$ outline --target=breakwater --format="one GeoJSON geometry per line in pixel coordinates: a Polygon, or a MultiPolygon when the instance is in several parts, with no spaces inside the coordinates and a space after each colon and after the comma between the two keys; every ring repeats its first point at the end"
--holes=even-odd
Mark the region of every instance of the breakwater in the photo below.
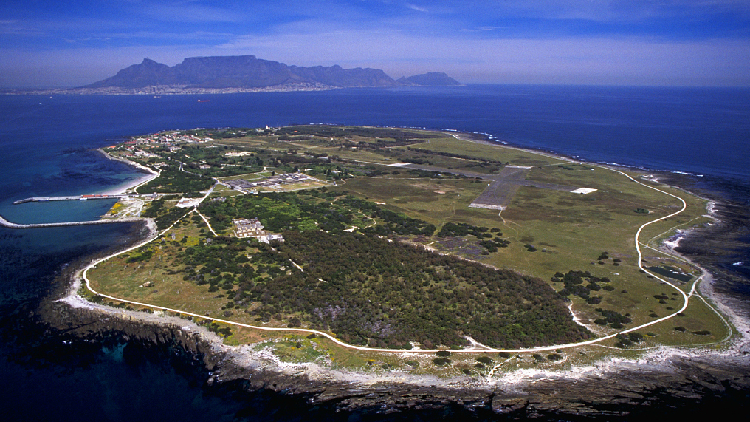
{"type": "Polygon", "coordinates": [[[62,196],[50,197],[31,197],[15,201],[12,203],[15,205],[32,202],[64,201],[80,200],[84,201],[86,200],[109,199],[120,199],[128,196],[126,195],[117,195],[95,194],[91,194],[87,195],[62,196]]]}
{"type": "Polygon", "coordinates": [[[48,227],[78,226],[88,225],[107,224],[121,222],[132,222],[139,221],[142,219],[136,218],[103,219],[101,220],[86,221],[78,222],[62,222],[46,223],[24,224],[18,224],[11,222],[0,216],[0,226],[13,229],[47,228],[48,227]]]}

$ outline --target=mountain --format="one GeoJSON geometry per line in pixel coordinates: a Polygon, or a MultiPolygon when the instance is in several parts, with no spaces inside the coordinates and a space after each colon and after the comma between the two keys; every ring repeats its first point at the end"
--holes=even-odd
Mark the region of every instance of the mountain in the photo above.
{"type": "Polygon", "coordinates": [[[451,86],[460,85],[460,83],[443,72],[429,72],[424,74],[416,75],[407,78],[403,77],[397,80],[398,83],[402,85],[436,86],[451,86]]]}
{"type": "Polygon", "coordinates": [[[305,67],[291,66],[278,62],[259,59],[252,55],[241,56],[220,56],[187,58],[173,67],[158,63],[148,58],[144,59],[142,63],[133,65],[119,71],[116,75],[93,84],[78,88],[82,90],[110,90],[114,89],[135,90],[158,87],[179,87],[183,89],[256,89],[294,87],[311,87],[319,89],[346,87],[389,87],[403,85],[438,85],[445,84],[454,85],[459,83],[443,73],[429,73],[401,79],[397,82],[379,69],[363,68],[345,69],[337,65],[329,67],[305,67]]]}

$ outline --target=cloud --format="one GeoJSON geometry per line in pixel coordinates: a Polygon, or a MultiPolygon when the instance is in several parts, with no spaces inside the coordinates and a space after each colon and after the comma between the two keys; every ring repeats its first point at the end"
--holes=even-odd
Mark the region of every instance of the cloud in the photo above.
{"type": "Polygon", "coordinates": [[[240,37],[220,47],[221,54],[254,54],[258,57],[306,66],[339,64],[346,67],[365,66],[382,68],[393,77],[432,70],[448,72],[463,82],[613,84],[750,85],[750,50],[744,41],[711,40],[684,42],[656,41],[640,37],[622,38],[501,39],[464,39],[434,36],[427,37],[396,31],[339,30],[316,34],[314,38],[282,34],[240,37]]]}
{"type": "Polygon", "coordinates": [[[409,9],[421,12],[428,12],[427,8],[421,7],[407,2],[406,7],[409,8],[409,9]]]}
{"type": "Polygon", "coordinates": [[[114,75],[120,69],[140,62],[145,56],[171,66],[188,57],[200,56],[253,54],[260,58],[301,66],[329,66],[338,64],[346,68],[359,67],[381,68],[394,78],[432,71],[444,71],[464,83],[602,84],[613,85],[750,85],[750,50],[744,40],[701,40],[685,42],[659,41],[642,37],[533,39],[461,38],[446,36],[429,36],[384,28],[376,30],[348,29],[296,33],[246,34],[217,45],[202,44],[203,35],[195,33],[193,42],[185,45],[141,46],[126,46],[114,48],[84,48],[58,49],[42,52],[6,49],[0,67],[0,85],[55,85],[80,86],[114,75]]]}
{"type": "Polygon", "coordinates": [[[355,2],[340,0],[320,0],[312,5],[304,0],[281,0],[274,2],[228,0],[219,4],[202,1],[153,1],[125,0],[113,13],[92,2],[90,13],[67,13],[4,13],[0,25],[0,80],[10,81],[10,73],[26,80],[43,77],[59,84],[76,85],[93,82],[147,57],[173,66],[187,56],[253,54],[261,58],[306,66],[339,64],[345,67],[379,67],[395,77],[432,70],[447,71],[463,82],[661,84],[749,84],[750,2],[729,0],[573,0],[477,1],[368,0],[355,2]]]}
{"type": "Polygon", "coordinates": [[[149,4],[141,10],[143,14],[155,19],[164,21],[193,22],[239,22],[246,19],[246,14],[239,10],[221,7],[200,5],[200,4],[181,3],[177,4],[149,4]]]}

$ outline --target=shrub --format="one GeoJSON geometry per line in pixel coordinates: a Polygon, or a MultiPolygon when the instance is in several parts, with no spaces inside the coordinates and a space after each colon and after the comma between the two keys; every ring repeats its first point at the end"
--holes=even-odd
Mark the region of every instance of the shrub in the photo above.
{"type": "Polygon", "coordinates": [[[488,365],[494,363],[493,359],[487,356],[481,356],[475,359],[477,360],[477,361],[483,364],[488,365]]]}

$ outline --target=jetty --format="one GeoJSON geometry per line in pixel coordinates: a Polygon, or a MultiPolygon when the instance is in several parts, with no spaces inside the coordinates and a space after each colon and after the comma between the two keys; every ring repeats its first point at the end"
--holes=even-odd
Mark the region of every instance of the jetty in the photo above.
{"type": "Polygon", "coordinates": [[[13,229],[22,229],[39,228],[56,227],[75,226],[92,225],[116,223],[144,221],[140,218],[124,218],[114,219],[98,220],[75,222],[61,222],[45,223],[23,224],[19,224],[13,223],[0,216],[0,226],[13,229]]]}
{"type": "Polygon", "coordinates": [[[128,195],[120,194],[113,195],[103,194],[87,194],[83,195],[68,196],[48,197],[31,197],[24,199],[18,200],[12,203],[15,205],[32,202],[62,201],[68,201],[79,200],[83,201],[87,200],[108,199],[119,199],[123,198],[128,197],[128,195]]]}

